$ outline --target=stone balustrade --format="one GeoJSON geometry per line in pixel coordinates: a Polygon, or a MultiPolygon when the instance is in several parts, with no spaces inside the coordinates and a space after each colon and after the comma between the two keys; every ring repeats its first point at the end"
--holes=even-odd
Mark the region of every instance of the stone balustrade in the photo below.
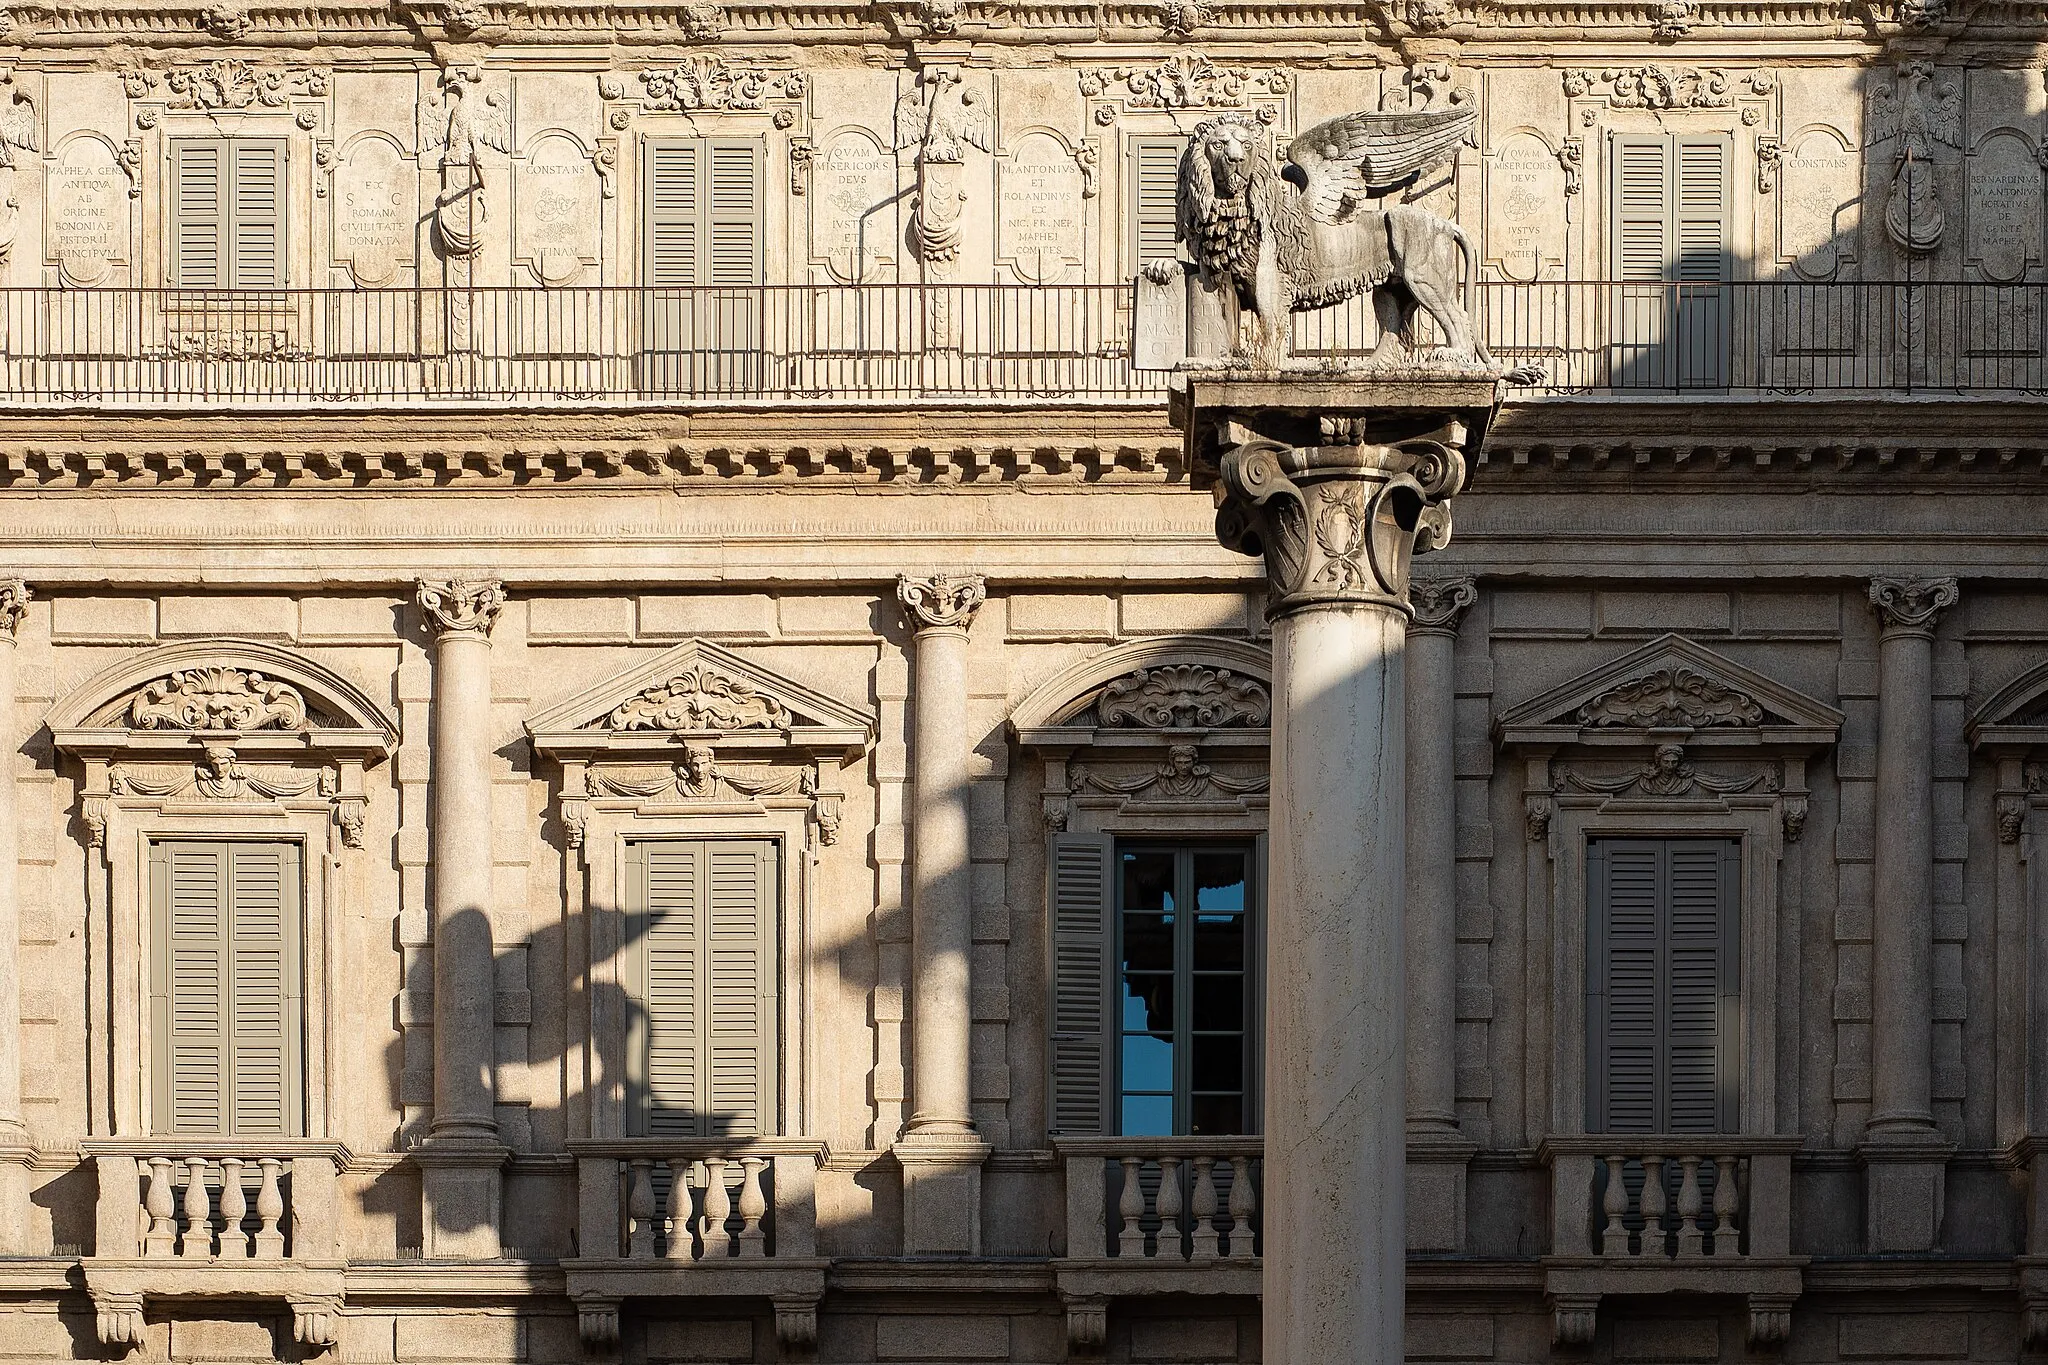
{"type": "Polygon", "coordinates": [[[281,1300],[291,1305],[296,1339],[312,1348],[332,1345],[343,1294],[338,1177],[352,1156],[338,1143],[292,1138],[221,1139],[169,1137],[94,1140],[83,1145],[98,1179],[94,1247],[84,1266],[102,1343],[115,1347],[139,1344],[146,1300],[180,1299],[281,1300]]]}
{"type": "Polygon", "coordinates": [[[1747,1296],[1750,1304],[1750,1341],[1760,1348],[1782,1344],[1792,1301],[1801,1293],[1803,1258],[1791,1255],[1791,1159],[1802,1138],[1752,1135],[1594,1134],[1551,1137],[1538,1150],[1552,1174],[1552,1253],[1545,1258],[1546,1288],[1554,1312],[1554,1336],[1561,1345],[1590,1343],[1599,1300],[1613,1294],[1703,1293],[1747,1296]]]}
{"type": "Polygon", "coordinates": [[[815,1175],[829,1153],[822,1142],[798,1138],[618,1138],[569,1142],[578,1167],[578,1255],[564,1263],[569,1295],[578,1305],[581,1334],[592,1346],[607,1347],[618,1340],[620,1310],[637,1297],[766,1297],[775,1305],[779,1336],[787,1350],[806,1349],[815,1342],[815,1307],[823,1292],[825,1261],[817,1257],[815,1175]]]}

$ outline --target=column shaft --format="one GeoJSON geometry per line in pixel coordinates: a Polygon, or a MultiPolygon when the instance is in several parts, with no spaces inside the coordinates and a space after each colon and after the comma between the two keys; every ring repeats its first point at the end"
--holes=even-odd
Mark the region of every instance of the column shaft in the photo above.
{"type": "Polygon", "coordinates": [[[1264,1358],[1271,1361],[1398,1362],[1402,1357],[1405,1252],[1404,823],[1403,615],[1393,608],[1356,604],[1308,608],[1275,620],[1273,768],[1285,777],[1273,791],[1267,971],[1264,1358]]]}
{"type": "Polygon", "coordinates": [[[16,630],[25,613],[29,590],[21,580],[0,581],[0,1253],[25,1253],[28,1205],[27,1160],[30,1154],[21,1101],[22,1067],[20,934],[18,879],[19,844],[15,763],[21,739],[16,722],[16,630]]]}
{"type": "Polygon", "coordinates": [[[970,984],[971,904],[966,717],[966,628],[940,627],[920,630],[915,643],[914,689],[912,879],[913,1005],[912,1023],[913,1107],[910,1129],[970,1132],[970,984]]]}
{"type": "Polygon", "coordinates": [[[434,932],[435,1112],[430,1131],[435,1137],[495,1138],[494,1042],[495,962],[490,916],[492,839],[489,767],[490,649],[487,637],[475,632],[444,630],[436,646],[432,752],[432,828],[434,932]]]}
{"type": "Polygon", "coordinates": [[[1932,640],[1929,634],[1907,629],[1889,629],[1880,646],[1880,708],[1875,797],[1874,900],[1871,985],[1872,1131],[1931,1127],[1931,1053],[1933,889],[1932,712],[1932,640]]]}
{"type": "Polygon", "coordinates": [[[1462,599],[1446,620],[1434,620],[1422,603],[1424,585],[1416,584],[1417,621],[1410,626],[1406,645],[1407,747],[1408,1119],[1411,1129],[1455,1129],[1456,849],[1455,764],[1453,746],[1455,613],[1472,600],[1470,583],[1464,582],[1462,599]]]}

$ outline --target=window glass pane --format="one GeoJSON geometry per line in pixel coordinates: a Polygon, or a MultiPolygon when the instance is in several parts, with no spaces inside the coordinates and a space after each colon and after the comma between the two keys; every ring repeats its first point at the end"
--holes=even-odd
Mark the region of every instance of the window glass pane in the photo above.
{"type": "Polygon", "coordinates": [[[1147,1091],[1171,1093],[1174,1084],[1173,1067],[1173,1044],[1170,1037],[1128,1033],[1122,1040],[1122,1088],[1126,1093],[1147,1091]]]}
{"type": "Polygon", "coordinates": [[[1122,907],[1127,911],[1170,911],[1178,908],[1173,904],[1175,860],[1173,852],[1162,850],[1126,852],[1122,855],[1122,907]]]}
{"type": "Polygon", "coordinates": [[[1192,1043],[1192,1082],[1194,1091],[1239,1091],[1243,1088],[1244,1072],[1243,1062],[1244,1044],[1241,1035],[1196,1036],[1192,1043]]]}
{"type": "Polygon", "coordinates": [[[1174,1027],[1174,978],[1169,973],[1151,974],[1130,973],[1125,978],[1121,1026],[1129,1032],[1160,1032],[1170,1034],[1174,1027]]]}
{"type": "Polygon", "coordinates": [[[1197,1031],[1240,1030],[1244,1027],[1243,977],[1231,975],[1197,975],[1192,982],[1192,1026],[1197,1031]]]}
{"type": "Polygon", "coordinates": [[[1201,913],[1196,916],[1194,930],[1193,966],[1196,971],[1242,971],[1245,965],[1245,916],[1241,914],[1221,914],[1201,913]]]}
{"type": "Polygon", "coordinates": [[[1197,911],[1242,911],[1245,907],[1245,857],[1241,852],[1195,853],[1192,858],[1195,901],[1197,911]]]}
{"type": "Polygon", "coordinates": [[[1173,1134],[1172,1096],[1126,1096],[1121,1100],[1120,1130],[1124,1135],[1145,1136],[1164,1136],[1173,1134]]]}
{"type": "Polygon", "coordinates": [[[1171,971],[1174,967],[1173,937],[1175,917],[1171,915],[1135,914],[1123,918],[1123,964],[1126,971],[1171,971]]]}
{"type": "Polygon", "coordinates": [[[1242,1096],[1235,1095],[1197,1095],[1192,1098],[1190,1132],[1194,1134],[1236,1134],[1244,1132],[1248,1126],[1244,1119],[1242,1096]]]}

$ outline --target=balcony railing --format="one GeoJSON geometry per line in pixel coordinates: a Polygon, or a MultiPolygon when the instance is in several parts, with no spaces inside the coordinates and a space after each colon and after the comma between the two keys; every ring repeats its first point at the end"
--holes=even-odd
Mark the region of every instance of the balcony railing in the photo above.
{"type": "Polygon", "coordinates": [[[1113,1258],[1126,1263],[1209,1264],[1221,1260],[1251,1263],[1258,1254],[1259,1180],[1264,1141],[1258,1136],[1217,1137],[1136,1137],[1061,1139],[1056,1144],[1067,1168],[1068,1258],[1113,1258]]]}
{"type": "MultiPolygon", "coordinates": [[[[0,405],[25,406],[527,405],[568,407],[819,402],[886,404],[1159,403],[1177,354],[1179,283],[1035,286],[887,285],[672,289],[635,288],[207,291],[132,289],[17,289],[0,291],[0,405]]],[[[2048,394],[2048,285],[1760,282],[1650,283],[1486,282],[1478,289],[1479,328],[1496,358],[1543,372],[1520,396],[1780,394],[1959,394],[2018,397],[2048,394]]],[[[1295,352],[1341,360],[1367,356],[1378,340],[1368,303],[1360,300],[1293,321],[1295,352]]]]}

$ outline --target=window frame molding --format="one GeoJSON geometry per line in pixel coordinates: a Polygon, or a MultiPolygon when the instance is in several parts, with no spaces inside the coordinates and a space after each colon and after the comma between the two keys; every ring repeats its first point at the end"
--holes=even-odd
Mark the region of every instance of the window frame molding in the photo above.
{"type": "Polygon", "coordinates": [[[85,850],[87,925],[95,947],[86,954],[89,1017],[109,1021],[107,1040],[88,1049],[89,1133],[95,1137],[152,1137],[149,846],[156,841],[286,841],[299,845],[303,1137],[325,1139],[335,1107],[327,1084],[341,1070],[329,1021],[328,963],[342,960],[337,936],[345,919],[349,854],[361,849],[368,800],[363,771],[395,751],[397,728],[358,687],[294,652],[255,640],[202,639],[140,652],[99,673],[52,709],[49,725],[55,753],[79,765],[77,834],[85,850]],[[295,725],[259,723],[246,730],[190,727],[170,719],[138,724],[132,710],[150,687],[181,675],[203,675],[250,674],[290,689],[304,705],[295,725]]]}
{"type": "Polygon", "coordinates": [[[1585,1133],[1590,842],[1610,838],[1728,838],[1740,844],[1738,959],[1742,983],[1736,1080],[1739,1131],[1751,1135],[1779,1135],[1797,1122],[1797,1083],[1784,1086],[1782,1118],[1778,1026],[1780,941],[1801,921],[1800,876],[1780,874],[1788,844],[1800,841],[1809,814],[1806,763],[1838,738],[1844,713],[1682,637],[1669,633],[1501,713],[1493,728],[1499,751],[1521,765],[1525,827],[1529,1036],[1549,1043],[1528,1050],[1525,1079],[1532,1141],[1585,1133]],[[1712,785],[1689,782],[1674,796],[1608,778],[1583,778],[1585,765],[1619,765],[1648,775],[1669,746],[1681,746],[1683,759],[1740,765],[1738,774],[1701,771],[1712,785]],[[1637,689],[1664,675],[1697,675],[1700,715],[1615,725],[1637,689]]]}

